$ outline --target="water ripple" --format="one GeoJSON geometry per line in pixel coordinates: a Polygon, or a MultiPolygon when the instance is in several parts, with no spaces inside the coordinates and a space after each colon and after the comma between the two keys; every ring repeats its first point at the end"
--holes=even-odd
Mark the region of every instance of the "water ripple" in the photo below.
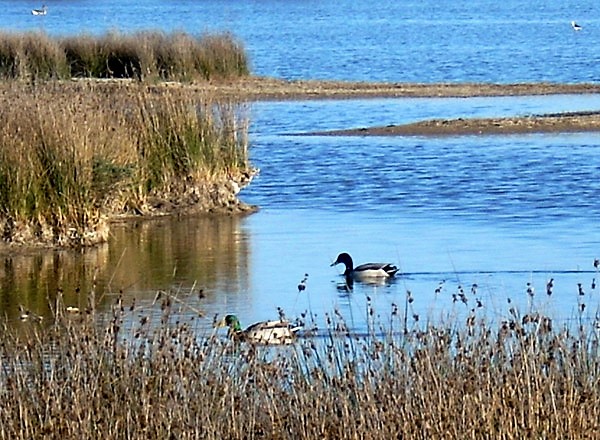
{"type": "MultiPolygon", "coordinates": [[[[264,207],[300,209],[307,208],[347,211],[409,212],[458,216],[489,220],[500,219],[526,220],[532,222],[547,219],[582,217],[589,218],[600,215],[600,183],[597,178],[600,170],[600,139],[594,134],[544,134],[497,136],[470,136],[435,138],[413,137],[339,137],[293,136],[270,133],[271,127],[283,127],[290,123],[294,131],[319,129],[332,117],[340,125],[353,123],[355,114],[381,117],[396,107],[403,108],[403,103],[389,101],[350,101],[340,102],[284,104],[287,112],[280,112],[273,119],[257,118],[259,128],[254,140],[253,159],[262,170],[261,175],[245,193],[251,201],[264,207]],[[320,109],[320,119],[313,118],[313,114],[320,109]],[[357,102],[361,113],[353,107],[357,102]],[[387,112],[382,103],[389,105],[387,112]]],[[[435,114],[435,102],[440,104],[438,111],[446,112],[448,101],[458,102],[465,113],[519,112],[524,101],[529,109],[562,111],[555,101],[536,98],[521,98],[511,107],[506,99],[489,98],[471,100],[420,100],[425,115],[435,114]]],[[[597,96],[586,104],[597,109],[600,104],[597,96]]],[[[271,103],[274,109],[280,108],[280,104],[271,103]]],[[[413,117],[418,117],[418,111],[413,109],[413,117]]]]}

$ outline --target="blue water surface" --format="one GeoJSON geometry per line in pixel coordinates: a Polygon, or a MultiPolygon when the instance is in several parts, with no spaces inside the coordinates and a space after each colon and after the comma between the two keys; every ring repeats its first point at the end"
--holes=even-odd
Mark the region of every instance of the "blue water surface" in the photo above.
{"type": "Polygon", "coordinates": [[[300,279],[304,272],[309,273],[309,297],[301,296],[303,307],[320,305],[321,314],[335,306],[354,311],[354,317],[364,323],[367,298],[384,311],[392,311],[392,304],[404,305],[407,292],[412,292],[411,314],[436,320],[478,312],[498,321],[508,318],[507,310],[514,307],[525,313],[533,307],[563,320],[573,319],[584,306],[587,318],[598,319],[600,303],[599,274],[593,263],[600,249],[598,219],[600,215],[600,137],[595,133],[492,135],[426,137],[334,137],[305,135],[311,131],[409,122],[428,118],[489,117],[600,109],[598,95],[453,99],[398,99],[260,103],[251,106],[253,163],[262,169],[258,177],[242,194],[244,198],[265,208],[248,221],[259,266],[252,272],[253,292],[265,298],[259,304],[287,304],[293,311],[299,308],[290,279],[300,279]],[[402,274],[395,282],[384,285],[356,285],[350,296],[336,288],[340,280],[328,265],[340,251],[349,251],[358,262],[387,260],[399,264],[402,274]],[[467,292],[468,302],[456,301],[461,291],[467,292]],[[546,285],[552,278],[554,286],[549,296],[546,285]],[[285,276],[273,276],[273,269],[285,276]]]}
{"type": "MultiPolygon", "coordinates": [[[[356,329],[364,329],[370,302],[383,316],[399,305],[410,324],[480,313],[497,321],[509,318],[508,310],[515,305],[524,313],[534,308],[566,321],[577,319],[600,319],[600,277],[592,262],[600,256],[600,136],[594,133],[435,137],[329,137],[306,135],[313,131],[405,123],[434,118],[445,118],[528,115],[552,112],[600,110],[600,96],[558,96],[512,98],[331,100],[248,103],[251,162],[262,171],[240,197],[262,208],[256,215],[206,226],[204,222],[178,219],[152,227],[115,227],[108,248],[84,256],[104,269],[99,278],[111,292],[123,291],[127,300],[154,306],[157,289],[174,289],[204,313],[199,325],[210,328],[214,314],[237,313],[244,324],[277,316],[279,306],[289,317],[318,315],[319,319],[339,308],[356,329]],[[396,282],[380,285],[355,285],[353,291],[344,290],[341,269],[328,266],[342,250],[350,252],[358,263],[381,260],[396,263],[402,271],[396,282]],[[300,293],[295,286],[308,274],[307,289],[300,293]],[[546,293],[548,280],[554,279],[552,295],[546,293]],[[468,301],[457,300],[460,291],[466,291],[468,301]],[[201,300],[195,293],[204,288],[201,300]]],[[[367,81],[516,83],[542,81],[576,83],[598,81],[600,54],[600,6],[591,0],[538,2],[473,0],[469,2],[314,0],[249,0],[177,1],[51,0],[46,17],[32,17],[30,10],[41,5],[31,1],[0,1],[2,31],[41,31],[55,36],[155,29],[167,32],[180,30],[199,35],[209,32],[232,32],[248,48],[254,73],[290,79],[330,79],[367,81]],[[571,28],[571,19],[584,26],[578,33],[571,28]]],[[[2,296],[16,310],[15,299],[30,308],[43,301],[47,292],[10,293],[14,283],[4,282],[2,296]]],[[[24,279],[11,263],[11,279],[24,279]]]]}
{"type": "Polygon", "coordinates": [[[53,35],[96,34],[112,31],[130,32],[140,30],[184,31],[199,35],[208,32],[231,32],[247,46],[255,74],[294,79],[302,78],[420,82],[587,82],[599,80],[597,64],[600,59],[600,7],[594,0],[529,2],[521,0],[496,1],[480,0],[455,2],[428,0],[358,2],[353,0],[214,0],[198,2],[193,0],[128,2],[113,0],[47,0],[48,14],[42,17],[31,15],[30,10],[41,5],[33,1],[2,0],[1,5],[0,28],[6,31],[40,30],[53,35]],[[572,30],[570,20],[575,20],[584,27],[579,33],[572,30]]]}

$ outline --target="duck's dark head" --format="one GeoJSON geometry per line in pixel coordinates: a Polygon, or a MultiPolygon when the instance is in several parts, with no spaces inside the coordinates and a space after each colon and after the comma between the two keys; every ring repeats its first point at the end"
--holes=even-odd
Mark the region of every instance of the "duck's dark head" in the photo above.
{"type": "Polygon", "coordinates": [[[353,261],[350,255],[349,254],[344,252],[345,253],[340,253],[334,263],[331,264],[331,266],[334,266],[338,264],[344,264],[346,268],[345,273],[346,274],[348,274],[352,272],[353,268],[353,261]]]}
{"type": "Polygon", "coordinates": [[[234,315],[229,314],[224,317],[217,325],[217,327],[228,327],[231,331],[236,332],[241,332],[241,326],[239,321],[237,317],[234,315]]]}

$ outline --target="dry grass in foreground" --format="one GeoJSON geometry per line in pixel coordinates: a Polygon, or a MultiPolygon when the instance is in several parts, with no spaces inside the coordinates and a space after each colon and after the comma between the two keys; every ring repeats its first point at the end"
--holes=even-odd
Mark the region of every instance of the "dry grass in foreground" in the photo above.
{"type": "Polygon", "coordinates": [[[198,335],[194,330],[198,317],[182,324],[171,319],[172,298],[165,295],[159,312],[140,310],[116,300],[109,322],[99,322],[93,307],[80,314],[70,316],[58,300],[55,323],[43,329],[31,321],[19,336],[5,328],[1,335],[0,408],[0,437],[14,439],[49,438],[119,438],[138,439],[171,438],[236,439],[254,438],[287,439],[401,438],[405,439],[488,438],[594,438],[600,428],[600,361],[598,323],[572,331],[554,328],[549,319],[533,313],[518,319],[516,315],[496,326],[472,316],[464,323],[416,327],[409,331],[391,332],[391,328],[403,329],[401,314],[394,309],[386,319],[386,328],[358,337],[344,330],[344,320],[334,312],[322,338],[307,337],[288,347],[238,346],[213,335],[198,335]]]}

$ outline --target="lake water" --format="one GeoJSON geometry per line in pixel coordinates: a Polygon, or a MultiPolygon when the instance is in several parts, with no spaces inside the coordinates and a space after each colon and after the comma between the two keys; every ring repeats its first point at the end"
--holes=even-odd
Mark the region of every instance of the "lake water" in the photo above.
{"type": "Polygon", "coordinates": [[[597,63],[600,58],[600,8],[595,0],[550,0],[542,2],[511,0],[500,2],[488,0],[459,1],[411,0],[399,1],[307,0],[212,0],[199,2],[195,0],[150,0],[134,3],[115,0],[47,0],[48,16],[31,16],[30,9],[42,6],[37,1],[1,0],[0,28],[6,30],[42,30],[53,35],[105,32],[111,30],[128,32],[141,29],[182,30],[196,34],[219,31],[231,31],[247,45],[255,73],[286,78],[316,78],[421,82],[471,81],[494,82],[550,81],[569,82],[594,81],[600,80],[597,63]],[[571,29],[570,20],[576,20],[584,29],[578,33],[571,29]]]}
{"type": "MultiPolygon", "coordinates": [[[[600,110],[600,96],[587,96],[451,99],[391,99],[249,103],[251,160],[262,171],[240,197],[263,208],[247,218],[206,219],[202,218],[171,219],[115,226],[109,244],[82,254],[58,252],[6,257],[0,273],[0,310],[12,321],[18,319],[18,305],[47,315],[49,301],[60,287],[68,304],[83,306],[91,289],[105,308],[121,290],[127,303],[154,305],[157,291],[167,290],[186,305],[175,302],[184,320],[201,311],[204,317],[194,320],[200,328],[210,328],[214,314],[237,313],[244,324],[277,317],[279,306],[291,319],[308,312],[321,318],[337,308],[357,330],[364,329],[369,301],[386,320],[395,305],[408,314],[408,322],[464,317],[473,311],[497,321],[507,318],[508,309],[516,304],[523,314],[532,306],[561,320],[597,317],[600,312],[600,276],[592,262],[600,256],[600,136],[594,133],[498,136],[422,137],[324,137],[303,135],[310,131],[402,123],[434,118],[522,115],[559,111],[600,110]],[[341,268],[328,267],[340,251],[349,251],[358,263],[382,259],[399,265],[403,275],[388,285],[355,285],[352,292],[341,289],[341,268]],[[546,282],[554,280],[552,295],[546,295],[546,282]],[[296,289],[307,273],[306,291],[296,289]],[[528,282],[536,289],[532,296],[527,293],[528,282]],[[463,289],[467,305],[459,299],[463,289]],[[407,303],[407,291],[415,301],[407,303]]],[[[112,30],[179,29],[194,33],[228,29],[245,41],[257,74],[288,78],[321,78],[380,81],[584,82],[597,80],[600,55],[600,8],[592,1],[543,3],[474,1],[448,4],[430,1],[385,2],[321,1],[193,1],[145,2],[138,5],[101,1],[47,1],[49,12],[44,18],[28,14],[34,3],[1,1],[0,25],[5,30],[38,30],[61,35],[112,30]],[[576,34],[569,25],[574,18],[585,28],[576,34]]]]}

